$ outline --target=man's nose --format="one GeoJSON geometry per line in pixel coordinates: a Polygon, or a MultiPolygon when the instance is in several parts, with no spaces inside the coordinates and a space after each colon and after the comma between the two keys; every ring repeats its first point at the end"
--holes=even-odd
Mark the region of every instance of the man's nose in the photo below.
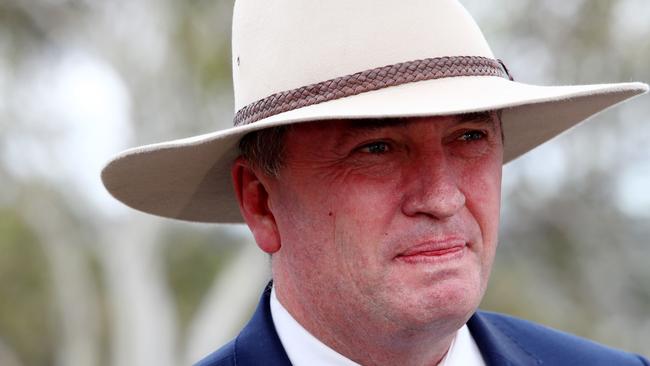
{"type": "Polygon", "coordinates": [[[455,173],[444,157],[438,157],[436,158],[428,159],[417,164],[411,169],[412,173],[406,178],[409,182],[405,184],[406,188],[402,208],[403,213],[408,216],[425,215],[436,219],[443,220],[456,214],[465,204],[466,197],[461,190],[458,184],[458,180],[455,173]]]}

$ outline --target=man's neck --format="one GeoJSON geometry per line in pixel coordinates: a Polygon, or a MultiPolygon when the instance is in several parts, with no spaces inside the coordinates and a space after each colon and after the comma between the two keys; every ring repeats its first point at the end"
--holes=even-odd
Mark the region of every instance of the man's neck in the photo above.
{"type": "Polygon", "coordinates": [[[383,317],[374,317],[367,314],[352,314],[346,310],[351,308],[344,304],[353,299],[342,299],[338,302],[326,301],[309,301],[309,299],[326,298],[327,290],[320,289],[320,297],[305,293],[298,300],[287,295],[281,285],[276,287],[279,301],[299,324],[319,340],[332,349],[357,363],[365,365],[391,365],[400,364],[437,365],[446,355],[457,331],[465,321],[441,321],[423,328],[412,328],[383,317]]]}

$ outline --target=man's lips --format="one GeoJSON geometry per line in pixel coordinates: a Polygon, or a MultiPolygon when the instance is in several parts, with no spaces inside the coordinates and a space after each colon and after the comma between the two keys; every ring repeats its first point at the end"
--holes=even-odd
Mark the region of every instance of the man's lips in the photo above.
{"type": "Polygon", "coordinates": [[[395,257],[397,259],[412,260],[422,258],[430,257],[432,258],[448,256],[463,251],[467,245],[466,241],[456,238],[450,238],[450,239],[430,241],[411,247],[402,252],[395,257]]]}

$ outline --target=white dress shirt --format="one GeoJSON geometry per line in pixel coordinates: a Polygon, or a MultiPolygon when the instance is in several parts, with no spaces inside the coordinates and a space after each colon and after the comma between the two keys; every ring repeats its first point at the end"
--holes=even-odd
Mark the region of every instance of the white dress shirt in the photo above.
{"type": "MultiPolygon", "coordinates": [[[[323,343],[311,334],[299,324],[277,299],[274,287],[272,290],[270,303],[272,319],[278,335],[292,365],[297,366],[357,366],[360,365],[340,354],[323,343]]],[[[465,324],[458,331],[445,357],[437,366],[486,366],[477,346],[465,324]]]]}

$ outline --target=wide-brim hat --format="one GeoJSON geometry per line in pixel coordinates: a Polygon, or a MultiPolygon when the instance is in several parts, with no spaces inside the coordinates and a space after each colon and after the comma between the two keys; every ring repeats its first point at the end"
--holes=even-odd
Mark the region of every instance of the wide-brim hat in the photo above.
{"type": "Polygon", "coordinates": [[[505,138],[504,164],[591,116],[624,100],[648,91],[646,83],[629,83],[565,86],[536,86],[513,81],[502,63],[495,58],[474,20],[458,2],[453,0],[276,0],[270,1],[236,0],[233,19],[232,54],[235,101],[235,127],[198,136],[139,147],[122,152],[105,167],[102,173],[103,184],[115,198],[138,210],[170,218],[202,222],[242,222],[231,179],[231,165],[238,155],[238,142],[246,133],[275,126],[321,120],[452,115],[500,109],[505,138]]]}

